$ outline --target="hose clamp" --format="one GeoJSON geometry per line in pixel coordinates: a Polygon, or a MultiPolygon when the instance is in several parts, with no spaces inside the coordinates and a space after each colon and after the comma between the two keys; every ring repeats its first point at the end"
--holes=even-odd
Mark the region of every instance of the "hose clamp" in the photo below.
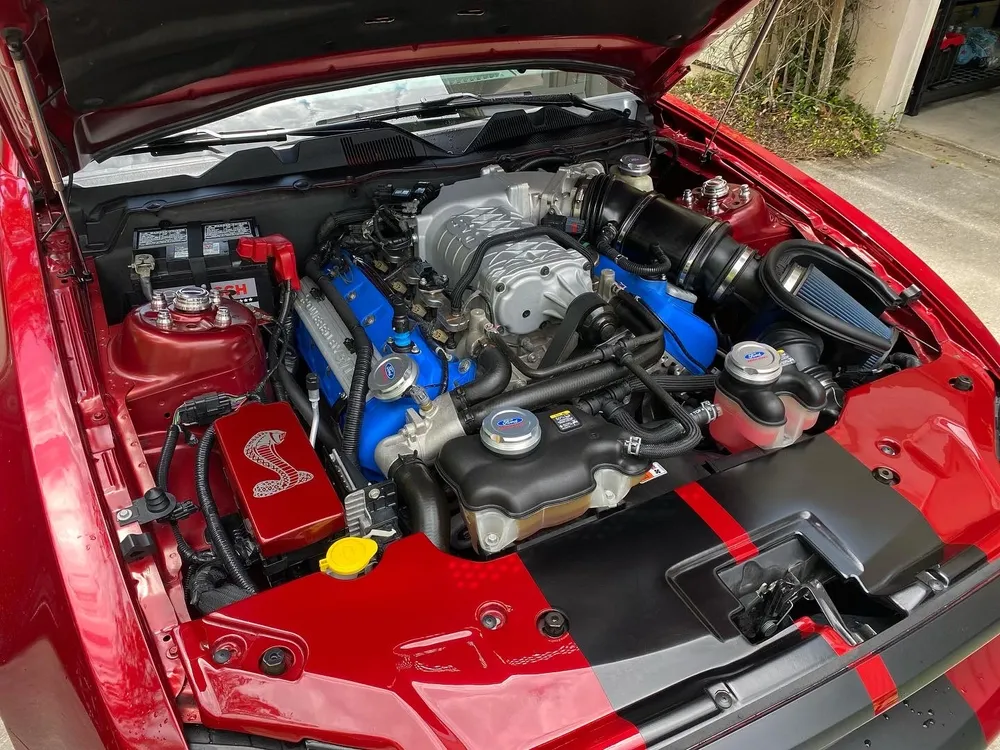
{"type": "Polygon", "coordinates": [[[620,248],[626,237],[633,227],[642,211],[652,202],[657,199],[663,197],[658,192],[650,192],[643,195],[636,203],[621,224],[617,239],[617,246],[620,248]]]}
{"type": "Polygon", "coordinates": [[[625,440],[624,445],[627,455],[638,456],[640,452],[642,440],[639,436],[630,436],[625,440]]]}
{"type": "Polygon", "coordinates": [[[755,253],[750,247],[744,246],[743,250],[733,263],[730,266],[725,276],[716,288],[712,296],[712,300],[716,302],[720,302],[730,288],[732,284],[755,253]]]}

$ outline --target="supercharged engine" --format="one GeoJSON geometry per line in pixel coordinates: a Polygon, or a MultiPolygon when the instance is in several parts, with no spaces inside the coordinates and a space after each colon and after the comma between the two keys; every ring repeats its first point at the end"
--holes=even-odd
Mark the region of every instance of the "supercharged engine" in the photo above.
{"type": "MultiPolygon", "coordinates": [[[[345,440],[368,481],[420,485],[425,506],[443,507],[445,490],[456,499],[474,549],[493,554],[546,528],[562,524],[591,510],[614,509],[643,478],[664,470],[660,462],[705,447],[703,428],[707,426],[716,450],[775,449],[796,441],[806,430],[823,429],[835,420],[845,395],[833,373],[843,364],[875,370],[895,344],[895,331],[877,317],[896,298],[871,272],[821,245],[794,240],[780,244],[765,256],[732,235],[740,211],[760,210],[762,203],[754,192],[716,177],[672,200],[651,190],[648,159],[630,154],[611,175],[598,162],[564,166],[553,172],[513,172],[487,166],[480,176],[434,189],[422,185],[408,201],[380,205],[372,217],[326,241],[320,274],[307,273],[295,298],[298,348],[330,403],[343,408],[345,440]],[[719,327],[726,312],[740,322],[737,338],[719,327]],[[360,331],[370,347],[370,363],[358,358],[360,331]]],[[[434,512],[422,529],[446,546],[448,515],[434,512]]]]}
{"type": "Polygon", "coordinates": [[[661,193],[654,190],[650,160],[628,153],[611,170],[600,161],[563,165],[550,171],[507,171],[495,165],[448,184],[379,185],[369,207],[333,214],[319,225],[314,246],[298,249],[281,234],[258,235],[256,221],[196,225],[185,236],[189,255],[214,226],[244,226],[253,231],[217,247],[220,281],[208,276],[212,289],[169,285],[189,271],[184,255],[154,248],[144,238],[174,238],[173,230],[138,230],[133,266],[147,301],[127,311],[109,346],[109,376],[123,387],[133,423],[142,436],[165,431],[157,463],[157,484],[124,516],[171,524],[190,604],[203,613],[315,569],[343,579],[366,574],[389,544],[403,535],[422,532],[441,551],[476,557],[500,554],[558,527],[630,506],[636,486],[655,479],[667,490],[706,474],[706,465],[731,455],[778,450],[835,424],[851,387],[920,363],[888,315],[911,297],[893,293],[871,270],[832,248],[806,240],[754,188],[715,177],[661,193]],[[224,294],[225,279],[252,275],[257,296],[237,300],[224,294]],[[270,277],[281,287],[272,317],[270,277]],[[223,474],[229,495],[216,501],[221,479],[223,474]],[[194,481],[177,471],[194,465],[194,481]]]}

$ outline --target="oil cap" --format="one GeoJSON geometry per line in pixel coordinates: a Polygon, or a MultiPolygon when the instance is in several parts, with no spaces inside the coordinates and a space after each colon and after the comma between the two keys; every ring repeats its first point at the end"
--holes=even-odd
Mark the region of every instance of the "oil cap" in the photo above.
{"type": "Polygon", "coordinates": [[[416,382],[419,372],[417,363],[410,356],[403,354],[392,354],[380,360],[369,375],[368,385],[375,398],[384,401],[394,401],[402,397],[416,382]]]}
{"type": "Polygon", "coordinates": [[[514,407],[494,410],[483,423],[480,432],[481,441],[486,448],[499,455],[507,457],[519,457],[530,453],[541,441],[541,426],[536,415],[526,410],[514,407]]]}
{"type": "Polygon", "coordinates": [[[725,361],[725,370],[736,379],[742,382],[754,385],[769,385],[778,379],[782,371],[781,359],[777,351],[768,345],[757,342],[749,341],[735,344],[727,355],[725,361]]]}

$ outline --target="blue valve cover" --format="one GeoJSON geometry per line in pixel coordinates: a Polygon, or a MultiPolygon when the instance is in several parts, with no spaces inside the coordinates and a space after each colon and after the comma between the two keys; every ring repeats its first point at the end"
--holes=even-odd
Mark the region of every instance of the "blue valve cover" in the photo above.
{"type": "MultiPolygon", "coordinates": [[[[349,263],[346,272],[331,276],[333,282],[365,329],[374,347],[384,355],[393,353],[390,344],[393,338],[392,323],[393,310],[390,303],[357,267],[349,263]]],[[[414,400],[407,395],[393,401],[381,401],[370,397],[366,405],[359,442],[359,461],[363,472],[370,478],[378,480],[383,478],[374,461],[375,448],[382,439],[399,431],[404,424],[407,409],[416,407],[414,400]]],[[[415,327],[410,333],[410,355],[417,364],[418,372],[416,383],[424,388],[433,400],[445,389],[444,367],[442,360],[421,330],[415,327]]],[[[299,322],[296,327],[296,335],[300,354],[309,368],[319,376],[321,390],[331,405],[344,395],[344,391],[303,324],[299,322]]],[[[452,359],[448,366],[447,390],[472,382],[475,376],[475,363],[469,360],[452,359]]]]}
{"type": "Polygon", "coordinates": [[[595,274],[606,268],[614,270],[616,281],[633,294],[642,299],[657,316],[667,330],[665,334],[665,351],[693,374],[703,374],[713,362],[718,344],[717,335],[711,325],[694,314],[694,302],[670,295],[667,282],[647,279],[627,272],[606,257],[601,256],[595,268],[595,274]]]}

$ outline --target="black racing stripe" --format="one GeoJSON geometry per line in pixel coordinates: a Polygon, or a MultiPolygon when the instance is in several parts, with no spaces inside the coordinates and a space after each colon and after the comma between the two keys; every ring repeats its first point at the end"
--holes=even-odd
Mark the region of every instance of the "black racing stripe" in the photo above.
{"type": "Polygon", "coordinates": [[[981,750],[987,743],[976,714],[945,676],[941,676],[902,702],[853,731],[831,746],[829,750],[840,750],[905,748],[909,750],[981,750]]]}
{"type": "Polygon", "coordinates": [[[920,628],[882,652],[882,658],[897,687],[898,695],[905,696],[932,677],[940,674],[991,640],[1000,629],[1000,577],[988,583],[959,607],[946,608],[929,626],[920,628]]]}
{"type": "Polygon", "coordinates": [[[911,582],[914,574],[941,561],[943,544],[928,522],[914,506],[891,487],[875,480],[867,468],[829,436],[819,435],[812,439],[757,458],[700,481],[702,486],[743,526],[755,541],[764,536],[773,537],[775,528],[784,524],[803,533],[802,514],[808,511],[817,542],[826,533],[831,534],[847,558],[856,557],[855,570],[846,570],[835,560],[826,560],[844,575],[856,575],[867,590],[874,594],[888,593],[911,582]]]}
{"type": "Polygon", "coordinates": [[[730,662],[752,651],[728,617],[737,607],[736,601],[722,585],[709,564],[690,567],[668,581],[667,570],[710,551],[721,566],[733,561],[713,531],[673,491],[663,494],[657,483],[671,484],[669,476],[634,489],[635,499],[659,495],[626,509],[594,519],[520,549],[519,556],[550,604],[567,614],[571,635],[595,670],[613,706],[617,709],[640,701],[714,665],[730,662]]]}

